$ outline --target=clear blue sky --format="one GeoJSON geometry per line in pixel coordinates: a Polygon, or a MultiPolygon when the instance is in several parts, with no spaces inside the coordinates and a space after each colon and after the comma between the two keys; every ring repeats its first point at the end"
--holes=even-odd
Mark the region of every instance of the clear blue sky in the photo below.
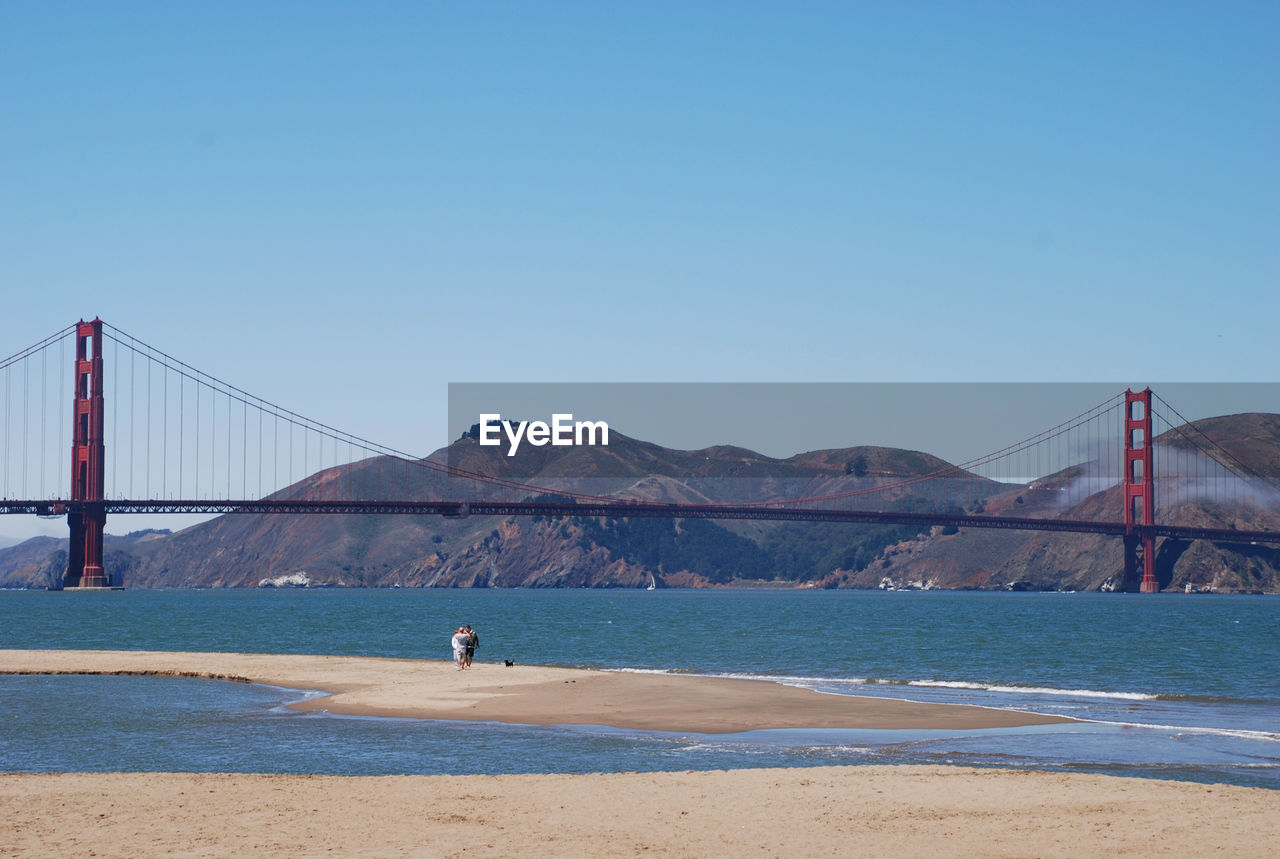
{"type": "Polygon", "coordinates": [[[209,373],[316,419],[412,452],[443,445],[449,381],[1277,381],[1280,358],[1280,4],[1264,3],[710,2],[112,3],[0,2],[0,354],[9,354],[82,317],[97,316],[209,373]]]}

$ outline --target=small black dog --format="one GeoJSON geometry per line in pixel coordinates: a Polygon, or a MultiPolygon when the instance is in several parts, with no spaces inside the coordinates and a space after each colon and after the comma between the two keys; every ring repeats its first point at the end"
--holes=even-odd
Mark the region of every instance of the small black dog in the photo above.
{"type": "Polygon", "coordinates": [[[507,667],[512,667],[515,663],[511,660],[504,660],[504,665],[507,667]]]}

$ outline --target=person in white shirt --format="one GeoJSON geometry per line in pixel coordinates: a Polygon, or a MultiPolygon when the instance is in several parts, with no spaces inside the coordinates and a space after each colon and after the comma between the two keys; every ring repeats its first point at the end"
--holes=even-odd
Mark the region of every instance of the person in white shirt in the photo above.
{"type": "Polygon", "coordinates": [[[457,670],[462,670],[465,666],[465,658],[466,650],[469,640],[469,636],[461,626],[455,632],[452,637],[451,641],[454,659],[457,670]]]}

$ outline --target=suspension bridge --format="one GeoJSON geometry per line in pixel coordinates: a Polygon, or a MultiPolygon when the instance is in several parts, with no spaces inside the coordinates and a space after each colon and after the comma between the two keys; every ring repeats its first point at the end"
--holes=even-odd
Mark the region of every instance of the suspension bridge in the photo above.
{"type": "Polygon", "coordinates": [[[1155,541],[1160,538],[1280,545],[1280,531],[1250,524],[1268,521],[1249,512],[1276,496],[1270,481],[1182,416],[1150,389],[1124,391],[1052,427],[982,456],[919,475],[868,477],[845,482],[841,489],[740,503],[664,503],[517,480],[411,454],[306,417],[218,379],[99,320],[78,322],[0,361],[4,397],[0,471],[0,514],[65,517],[71,534],[64,588],[101,588],[119,584],[102,565],[106,517],[127,514],[395,514],[399,515],[745,519],[940,526],[1084,533],[1120,538],[1123,546],[1124,589],[1156,592],[1155,541]],[[956,505],[956,487],[962,497],[1008,474],[1024,474],[1025,495],[1054,501],[990,511],[956,505]],[[930,509],[920,509],[924,487],[942,487],[930,509]],[[1177,515],[1190,508],[1219,510],[1216,518],[1177,515]],[[914,504],[896,503],[913,492],[914,504]]]}

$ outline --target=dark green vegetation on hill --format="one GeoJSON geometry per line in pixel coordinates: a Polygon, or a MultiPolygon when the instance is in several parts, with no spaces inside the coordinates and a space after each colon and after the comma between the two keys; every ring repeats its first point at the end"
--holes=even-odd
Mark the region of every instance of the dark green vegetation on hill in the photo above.
{"type": "Polygon", "coordinates": [[[705,577],[712,584],[728,584],[736,579],[805,582],[821,579],[835,570],[861,571],[882,554],[884,547],[915,536],[915,527],[883,525],[847,525],[801,522],[781,523],[770,528],[759,543],[728,530],[718,523],[702,520],[575,518],[585,539],[631,564],[660,573],[686,571],[705,577]]]}
{"type": "Polygon", "coordinates": [[[685,570],[695,572],[712,583],[723,584],[741,576],[745,570],[755,573],[757,578],[770,579],[775,577],[774,559],[752,540],[733,533],[713,522],[698,520],[586,518],[580,517],[573,521],[581,528],[584,539],[609,551],[612,555],[641,568],[660,572],[685,570]]]}
{"type": "MultiPolygon", "coordinates": [[[[256,587],[264,579],[305,573],[312,585],[367,587],[644,587],[653,579],[661,586],[698,587],[770,583],[825,587],[1093,589],[1114,587],[1121,565],[1120,540],[1087,535],[943,528],[792,522],[593,518],[496,517],[227,515],[177,533],[143,532],[107,540],[105,567],[131,587],[256,587]]],[[[548,487],[547,499],[566,491],[666,502],[749,504],[765,500],[857,492],[947,470],[947,463],[925,453],[881,447],[857,447],[809,452],[780,460],[728,445],[693,451],[670,450],[615,433],[608,448],[524,447],[516,462],[466,435],[431,457],[471,471],[548,487]]],[[[1078,468],[1019,487],[965,475],[914,483],[845,502],[846,507],[1113,520],[1119,516],[1120,490],[1116,486],[1064,507],[1060,487],[1080,476],[1078,468]]],[[[1157,544],[1157,575],[1163,587],[1280,592],[1280,548],[1163,540],[1157,544]]],[[[1280,416],[1250,414],[1200,420],[1193,428],[1215,439],[1255,473],[1280,486],[1280,416]]],[[[1161,522],[1280,531],[1280,514],[1274,504],[1225,510],[1205,502],[1189,483],[1159,515],[1161,522]]],[[[66,540],[42,538],[0,550],[0,586],[43,587],[58,580],[66,561],[66,540]]],[[[285,492],[312,498],[335,478],[332,472],[307,478],[285,492]]],[[[380,459],[342,467],[382,474],[413,467],[380,459]]],[[[1156,440],[1173,448],[1186,447],[1181,435],[1156,440]]]]}

